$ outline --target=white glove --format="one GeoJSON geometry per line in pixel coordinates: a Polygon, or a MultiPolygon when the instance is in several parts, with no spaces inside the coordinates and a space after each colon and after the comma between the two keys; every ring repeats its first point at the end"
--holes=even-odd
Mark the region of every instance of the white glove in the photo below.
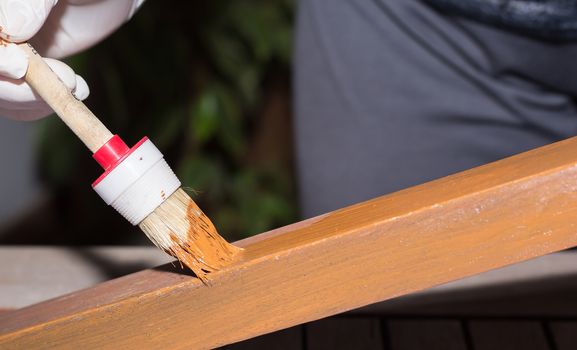
{"type": "MultiPolygon", "coordinates": [[[[0,0],[0,38],[5,41],[0,43],[0,117],[23,120],[33,120],[52,114],[51,108],[42,101],[22,79],[27,69],[28,61],[23,52],[14,44],[28,40],[42,56],[60,58],[83,50],[95,44],[110,34],[131,17],[144,0],[59,0],[0,0]]],[[[86,82],[64,63],[46,57],[46,61],[77,98],[83,100],[88,96],[89,90],[86,82]]]]}

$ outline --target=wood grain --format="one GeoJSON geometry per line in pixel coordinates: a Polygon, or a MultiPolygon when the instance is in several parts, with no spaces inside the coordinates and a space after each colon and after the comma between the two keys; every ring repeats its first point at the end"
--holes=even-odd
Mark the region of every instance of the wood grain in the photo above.
{"type": "Polygon", "coordinates": [[[0,317],[0,349],[43,348],[113,348],[132,349],[155,348],[213,348],[345,311],[577,245],[577,139],[573,138],[507,159],[356,205],[239,242],[246,250],[243,260],[215,274],[210,287],[204,286],[198,279],[170,266],[144,271],[104,283],[96,287],[29,307],[0,317]]]}

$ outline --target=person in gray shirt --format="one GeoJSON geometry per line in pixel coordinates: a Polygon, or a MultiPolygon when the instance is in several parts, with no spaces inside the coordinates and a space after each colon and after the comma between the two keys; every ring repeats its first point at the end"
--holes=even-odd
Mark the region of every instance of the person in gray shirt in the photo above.
{"type": "Polygon", "coordinates": [[[307,0],[299,2],[294,56],[295,136],[300,198],[303,217],[309,217],[418,184],[573,136],[577,130],[577,115],[574,99],[577,94],[576,6],[569,1],[429,0],[353,0],[347,1],[307,0]]]}

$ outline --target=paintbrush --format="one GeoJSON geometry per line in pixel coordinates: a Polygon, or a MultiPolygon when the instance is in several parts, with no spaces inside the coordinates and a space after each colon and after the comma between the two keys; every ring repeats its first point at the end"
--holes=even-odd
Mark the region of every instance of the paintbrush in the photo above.
{"type": "Polygon", "coordinates": [[[131,223],[140,227],[155,245],[177,259],[192,270],[204,283],[208,283],[209,275],[234,261],[241,249],[229,243],[219,235],[213,224],[181,187],[181,183],[165,161],[162,154],[146,136],[130,149],[118,135],[113,135],[106,127],[81,101],[77,100],[35,50],[27,42],[19,45],[29,58],[29,67],[24,79],[55,112],[93,153],[93,158],[103,167],[104,172],[92,185],[94,189],[108,205],[112,206],[131,223]]]}

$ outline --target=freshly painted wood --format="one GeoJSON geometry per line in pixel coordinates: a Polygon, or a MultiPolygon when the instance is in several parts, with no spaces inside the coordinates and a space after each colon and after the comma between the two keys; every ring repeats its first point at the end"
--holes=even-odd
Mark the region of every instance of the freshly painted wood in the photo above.
{"type": "Polygon", "coordinates": [[[325,319],[310,323],[306,325],[306,349],[311,350],[323,350],[327,349],[340,350],[354,349],[357,350],[383,350],[384,348],[381,330],[381,325],[379,319],[370,317],[358,318],[335,317],[325,319]]]}
{"type": "Polygon", "coordinates": [[[44,348],[113,348],[131,349],[154,348],[212,348],[328,316],[567,248],[577,244],[577,139],[573,138],[507,159],[346,208],[240,242],[246,249],[243,259],[212,276],[210,287],[175,267],[168,266],[144,271],[104,283],[96,287],[16,311],[7,317],[0,315],[0,349],[44,348]]]}
{"type": "Polygon", "coordinates": [[[550,348],[545,336],[542,326],[539,322],[534,321],[506,320],[484,320],[480,321],[470,321],[469,328],[474,350],[493,350],[497,349],[518,350],[549,350],[550,348]]]}
{"type": "Polygon", "coordinates": [[[433,350],[468,350],[460,321],[449,319],[394,319],[387,322],[388,330],[390,337],[390,350],[418,350],[422,349],[433,350]]]}
{"type": "MultiPolygon", "coordinates": [[[[391,314],[395,315],[468,316],[478,317],[497,316],[556,317],[577,318],[577,251],[569,250],[551,254],[513,265],[480,274],[383,302],[352,310],[352,314],[365,315],[391,314]]],[[[170,257],[155,247],[141,246],[52,247],[47,246],[0,246],[0,308],[13,309],[20,308],[96,285],[105,281],[171,261],[170,257]]]]}

